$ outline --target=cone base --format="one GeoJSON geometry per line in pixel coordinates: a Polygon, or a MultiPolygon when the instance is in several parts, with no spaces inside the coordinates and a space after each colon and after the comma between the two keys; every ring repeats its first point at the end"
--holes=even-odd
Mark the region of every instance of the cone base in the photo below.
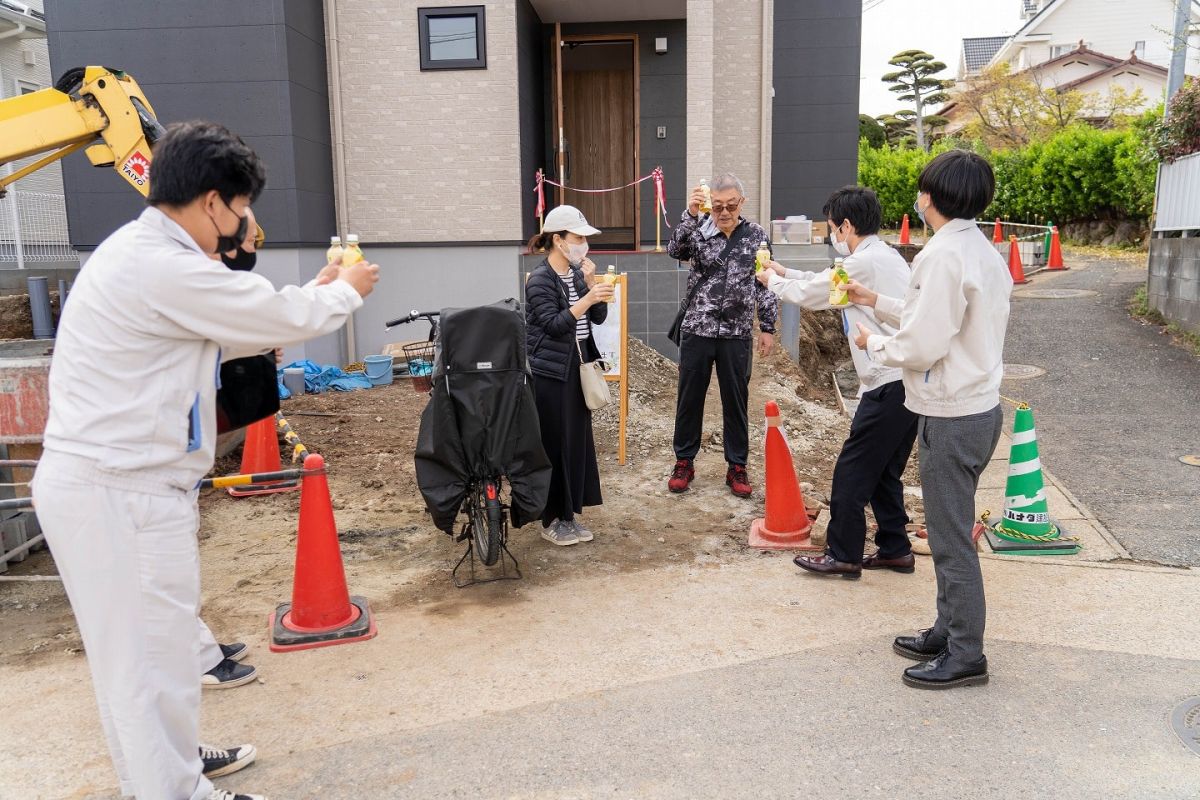
{"type": "Polygon", "coordinates": [[[1045,268],[1046,271],[1065,271],[1071,268],[1064,266],[1054,266],[1050,265],[1045,268]]]}
{"type": "Polygon", "coordinates": [[[377,635],[377,629],[366,598],[359,596],[350,596],[350,603],[357,608],[359,612],[356,618],[342,627],[320,632],[301,632],[290,629],[284,625],[284,620],[291,608],[292,603],[283,603],[271,614],[269,622],[270,640],[269,648],[271,652],[284,652],[330,646],[371,639],[377,635]]]}
{"type": "Polygon", "coordinates": [[[1003,537],[995,531],[994,527],[986,527],[984,533],[989,545],[994,553],[1006,555],[1077,555],[1081,549],[1078,543],[1062,540],[1044,542],[1032,541],[1015,541],[1003,537]]]}
{"type": "Polygon", "coordinates": [[[275,483],[251,484],[235,487],[227,487],[227,493],[231,496],[237,498],[296,491],[300,488],[300,483],[295,480],[275,483]]]}
{"type": "Polygon", "coordinates": [[[812,525],[808,520],[802,529],[790,532],[775,532],[767,528],[765,519],[755,519],[752,523],[748,541],[749,546],[759,549],[811,551],[823,551],[825,547],[814,545],[811,540],[810,535],[812,525]]]}

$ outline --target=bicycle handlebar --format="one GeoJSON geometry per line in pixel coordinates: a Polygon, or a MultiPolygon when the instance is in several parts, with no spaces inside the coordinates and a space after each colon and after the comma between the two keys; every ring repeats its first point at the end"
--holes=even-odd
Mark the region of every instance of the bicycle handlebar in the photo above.
{"type": "Polygon", "coordinates": [[[405,316],[385,323],[385,328],[391,328],[403,324],[410,323],[422,318],[426,319],[432,324],[435,318],[440,316],[440,312],[436,311],[427,311],[423,312],[414,310],[405,316]]]}

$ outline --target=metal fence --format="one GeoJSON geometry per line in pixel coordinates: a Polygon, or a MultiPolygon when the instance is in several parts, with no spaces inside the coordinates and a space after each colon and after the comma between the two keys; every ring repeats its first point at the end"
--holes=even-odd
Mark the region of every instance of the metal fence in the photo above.
{"type": "Polygon", "coordinates": [[[11,263],[22,269],[29,265],[53,262],[79,262],[79,254],[70,244],[67,223],[65,201],[63,195],[20,191],[10,191],[4,198],[0,198],[0,269],[11,263]]]}
{"type": "Polygon", "coordinates": [[[1158,171],[1154,231],[1177,231],[1200,229],[1200,152],[1179,159],[1172,163],[1161,164],[1158,171]]]}
{"type": "MultiPolygon", "coordinates": [[[[1010,252],[1010,236],[1016,236],[1023,267],[1027,270],[1031,267],[1042,267],[1046,265],[1048,256],[1048,240],[1051,232],[1047,226],[1021,223],[1001,220],[1001,242],[994,244],[999,253],[1007,260],[1010,252]]],[[[977,221],[977,224],[985,235],[991,240],[994,236],[996,222],[977,221]]]]}

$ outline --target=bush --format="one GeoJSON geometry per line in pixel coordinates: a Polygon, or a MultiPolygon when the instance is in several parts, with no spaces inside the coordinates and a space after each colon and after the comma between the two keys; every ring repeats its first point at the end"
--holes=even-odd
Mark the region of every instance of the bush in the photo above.
{"type": "Polygon", "coordinates": [[[1153,145],[1159,160],[1169,162],[1200,151],[1200,81],[1194,77],[1189,77],[1171,100],[1169,120],[1159,124],[1153,132],[1153,145]]]}
{"type": "Polygon", "coordinates": [[[1098,130],[1085,124],[1069,127],[1047,140],[1016,149],[990,152],[971,143],[940,141],[929,154],[909,149],[859,147],[859,182],[874,189],[880,196],[885,224],[897,225],[904,213],[911,213],[918,175],[932,157],[953,147],[970,147],[987,157],[995,172],[997,185],[994,202],[982,217],[1021,221],[1053,219],[1057,224],[1116,218],[1148,220],[1153,206],[1155,163],[1148,155],[1140,125],[1119,130],[1098,130]]]}

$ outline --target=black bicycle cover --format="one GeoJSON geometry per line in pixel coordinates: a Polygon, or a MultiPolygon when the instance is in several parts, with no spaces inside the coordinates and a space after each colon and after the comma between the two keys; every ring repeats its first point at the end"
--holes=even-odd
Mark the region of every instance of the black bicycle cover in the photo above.
{"type": "Polygon", "coordinates": [[[422,414],[415,455],[416,481],[437,528],[453,534],[455,519],[471,482],[504,475],[511,489],[511,523],[518,528],[540,516],[547,502],[552,469],[541,443],[540,430],[526,354],[524,311],[516,300],[508,299],[488,306],[442,310],[430,401],[422,414]]]}

